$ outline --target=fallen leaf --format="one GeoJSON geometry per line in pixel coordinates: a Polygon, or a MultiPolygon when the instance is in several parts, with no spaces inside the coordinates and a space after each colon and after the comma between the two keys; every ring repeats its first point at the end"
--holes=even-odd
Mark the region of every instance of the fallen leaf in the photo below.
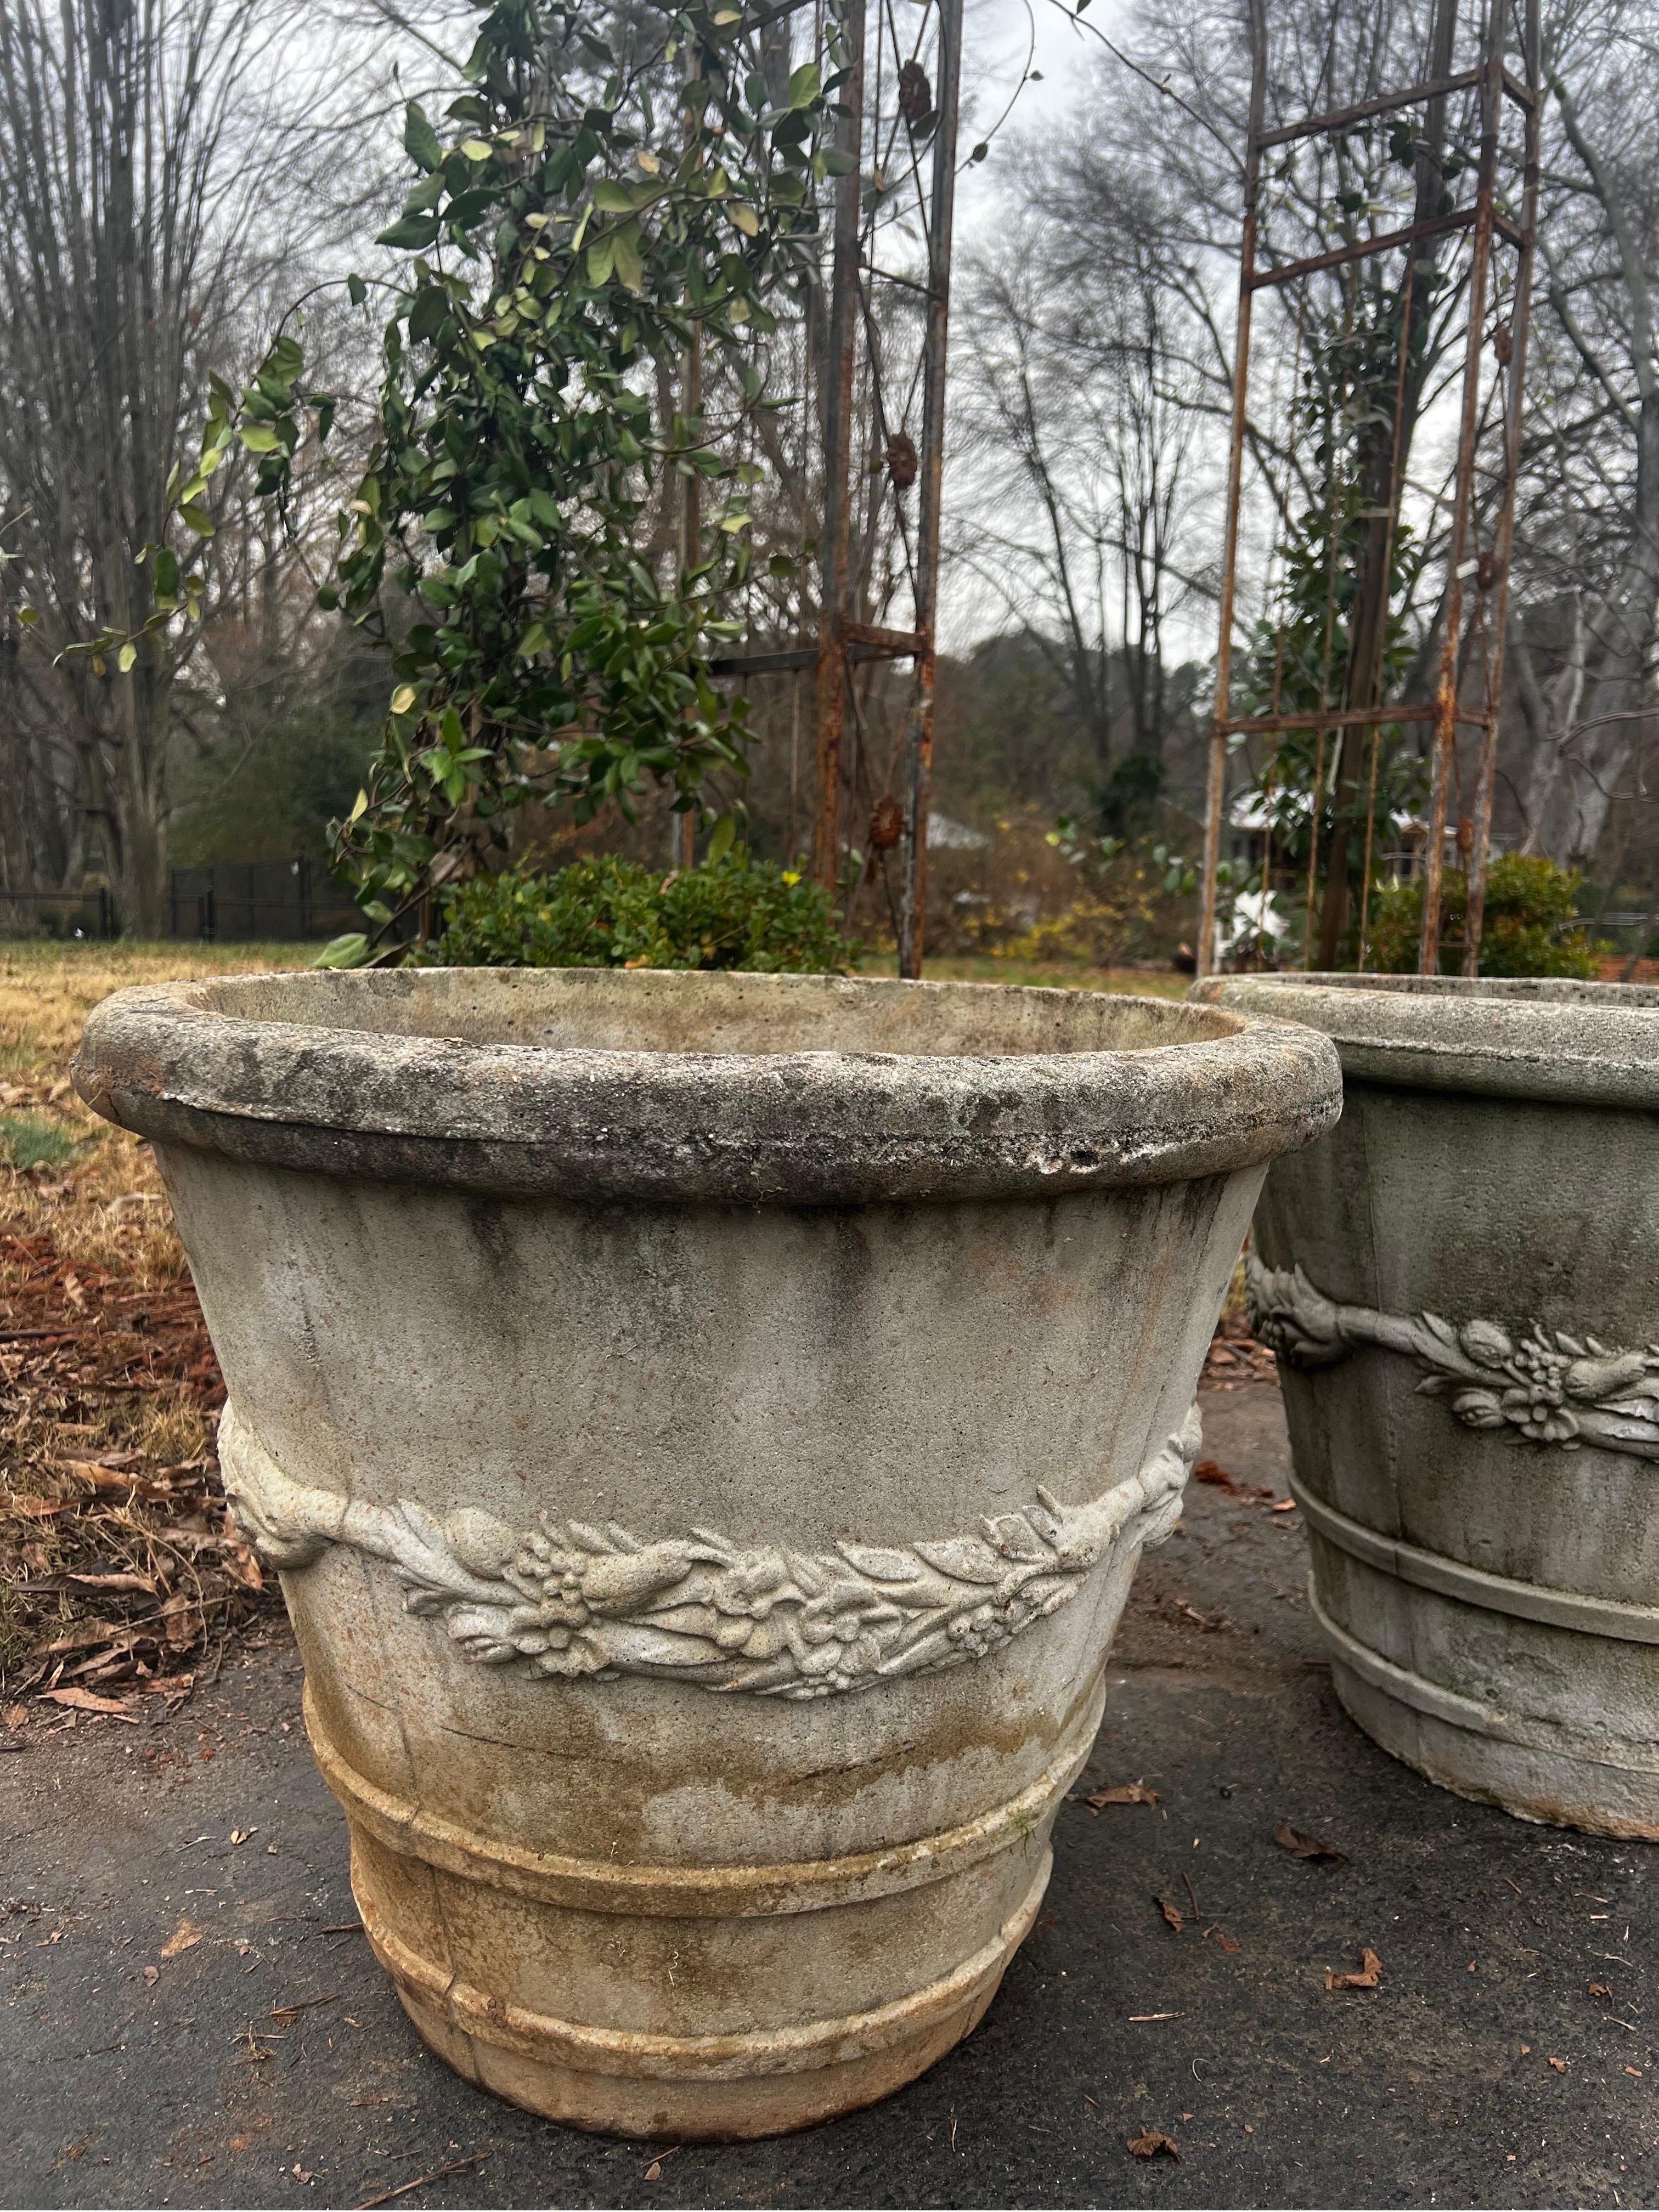
{"type": "Polygon", "coordinates": [[[1169,1899],[1161,1896],[1155,1899],[1164,1919],[1173,1931],[1179,1934],[1184,1926],[1184,1917],[1180,1909],[1169,1899]]]}
{"type": "Polygon", "coordinates": [[[1273,1832],[1273,1840],[1300,1861],[1324,1860],[1340,1861],[1346,1857],[1346,1853],[1296,1829],[1286,1821],[1281,1821],[1273,1832]]]}
{"type": "Polygon", "coordinates": [[[1296,1500],[1292,1498],[1286,1498],[1274,1504],[1269,1510],[1274,1513],[1286,1513],[1296,1510],[1296,1500]]]}
{"type": "Polygon", "coordinates": [[[1382,1973],[1382,1963],[1376,1952],[1366,1946],[1362,1952],[1362,1970],[1339,1975],[1327,1970],[1326,1984],[1328,1991],[1341,1989],[1374,1989],[1378,1985],[1382,1973]]]}
{"type": "Polygon", "coordinates": [[[47,1690],[40,1693],[44,1698],[93,1713],[111,1714],[127,1718],[134,1717],[130,1701],[104,1698],[85,1689],[74,1686],[47,1690]]]}
{"type": "Polygon", "coordinates": [[[26,1725],[28,1718],[27,1708],[21,1705],[14,1705],[5,1707],[0,1715],[8,1729],[17,1729],[26,1725]]]}
{"type": "Polygon", "coordinates": [[[159,1980],[159,1970],[155,1965],[146,1965],[143,1970],[143,1979],[147,1987],[154,1987],[159,1980]]]}
{"type": "Polygon", "coordinates": [[[1559,2057],[1551,2056],[1547,2060],[1548,2065],[1559,2074],[1564,2074],[1568,2070],[1567,2061],[1559,2057]]]}
{"type": "Polygon", "coordinates": [[[1192,1470],[1193,1479],[1200,1483],[1232,1492],[1237,1490],[1239,1486],[1234,1477],[1212,1458],[1196,1462],[1192,1470]]]}
{"type": "Polygon", "coordinates": [[[645,2171],[643,2178],[647,2182],[659,2181],[661,2178],[662,2168],[660,2160],[654,2160],[645,2171]]]}
{"type": "Polygon", "coordinates": [[[255,1828],[233,1828],[229,1839],[233,1846],[240,1846],[259,1832],[255,1828]]]}
{"type": "Polygon", "coordinates": [[[229,1543],[222,1547],[220,1557],[226,1571],[245,1588],[258,1593],[264,1589],[264,1577],[258,1559],[245,1544],[229,1543]]]}
{"type": "Polygon", "coordinates": [[[1091,1793],[1083,1800],[1096,1813],[1108,1805],[1144,1804],[1156,1807],[1160,1802],[1158,1793],[1146,1785],[1143,1779],[1091,1793]]]}
{"type": "Polygon", "coordinates": [[[1626,2075],[1633,2078],[1641,2079],[1644,2075],[1644,2069],[1626,2064],[1624,2069],[1626,2075]]]}
{"type": "Polygon", "coordinates": [[[1613,1993],[1609,1985],[1599,1983],[1592,1983],[1588,1985],[1588,1994],[1595,1997],[1610,2001],[1613,1993]]]}
{"type": "Polygon", "coordinates": [[[1149,2128],[1142,2134],[1127,2140],[1126,2147],[1131,2154],[1139,2159],[1147,2160],[1164,2153],[1178,2161],[1180,2155],[1176,2144],[1167,2135],[1149,2128]]]}
{"type": "Polygon", "coordinates": [[[161,1948],[160,1955],[164,1959],[172,1959],[203,1941],[204,1932],[187,1918],[181,1919],[175,1931],[161,1948]]]}
{"type": "Polygon", "coordinates": [[[1218,1924],[1213,1924],[1204,1931],[1205,1939],[1213,1937],[1224,1953],[1230,1955],[1237,1953],[1241,1947],[1239,1939],[1233,1937],[1220,1928],[1218,1924]]]}

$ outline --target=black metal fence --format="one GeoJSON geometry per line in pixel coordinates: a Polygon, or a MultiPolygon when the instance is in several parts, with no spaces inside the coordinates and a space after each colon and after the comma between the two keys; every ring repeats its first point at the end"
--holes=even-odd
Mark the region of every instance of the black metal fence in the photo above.
{"type": "MultiPolygon", "coordinates": [[[[174,939],[212,941],[289,941],[330,938],[362,926],[361,915],[323,862],[301,855],[294,859],[173,868],[170,872],[168,935],[174,939]]],[[[116,939],[121,933],[121,920],[113,895],[106,886],[94,884],[80,890],[53,892],[0,890],[0,936],[46,934],[60,939],[116,939]]]]}
{"type": "Polygon", "coordinates": [[[119,930],[113,899],[106,887],[98,886],[81,892],[27,892],[0,889],[0,935],[34,935],[43,931],[58,938],[115,939],[119,930]]]}
{"type": "Polygon", "coordinates": [[[170,933],[174,939],[231,941],[327,939],[362,926],[362,917],[347,894],[336,884],[325,864],[303,856],[290,860],[174,868],[171,872],[170,933]]]}

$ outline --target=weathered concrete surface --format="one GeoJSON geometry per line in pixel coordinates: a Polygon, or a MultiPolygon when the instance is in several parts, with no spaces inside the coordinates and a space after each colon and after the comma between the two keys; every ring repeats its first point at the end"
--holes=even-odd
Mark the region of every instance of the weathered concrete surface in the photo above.
{"type": "Polygon", "coordinates": [[[428,2044],[470,2078],[550,2117],[637,2136],[766,2135],[865,2104],[912,2077],[973,2028],[1041,1909],[1054,1820],[1099,1723],[1103,1657],[1141,1548],[1168,1534],[1198,1441],[1190,1401],[1267,1159],[1328,1127],[1338,1103],[1335,1054],[1312,1033],[1201,1008],[1071,993],[787,977],[470,970],[241,979],[116,995],[93,1015],[76,1068],[84,1095],[154,1139],[229,1392],[219,1454],[238,1519],[283,1580],[307,1666],[306,1722],[326,1779],[351,1819],[354,1889],[372,1945],[428,2044]]]}
{"type": "MultiPolygon", "coordinates": [[[[532,2119],[467,2086],[424,2052],[350,1923],[343,1818],[318,1778],[299,1727],[299,1660],[285,1638],[250,1656],[172,1723],[143,1729],[86,1725],[0,1760],[0,1844],[11,1907],[0,1931],[0,2060],[7,2141],[0,2195],[4,2205],[349,2205],[477,2154],[486,2162],[410,2193],[408,2205],[1637,2205],[1659,2197],[1653,2021],[1654,1849],[1527,1825],[1437,1792],[1370,1745],[1338,1709],[1302,1593],[1308,1564],[1298,1518],[1193,1485],[1182,1533],[1146,1561],[1124,1620],[1086,1786],[1146,1779],[1160,1805],[1062,1808],[1058,1867],[1041,1917],[981,2027],[913,2087],[873,2110],[780,2142],[706,2148],[611,2142],[532,2119]],[[1297,1863],[1271,1839],[1283,1820],[1351,1855],[1341,1863],[1297,1863]],[[1368,1944],[1384,1962],[1375,1991],[1327,1992],[1324,1971],[1356,1969],[1368,1944]],[[1188,1879],[1213,1936],[1168,1928],[1155,1898],[1189,1909],[1188,1879]],[[1142,2165],[1124,2145],[1150,2128],[1169,2133],[1182,2154],[1142,2165]],[[203,1938],[161,1956],[185,1917],[203,1938]]],[[[1289,1462],[1276,1392],[1206,1396],[1206,1449],[1237,1479],[1284,1491],[1289,1462]]]]}
{"type": "Polygon", "coordinates": [[[1316,1588],[1345,1705],[1382,1744],[1438,1782],[1530,1816],[1613,1832],[1659,1837],[1659,992],[1611,985],[1290,977],[1226,979],[1207,988],[1220,1002],[1281,1018],[1297,1010],[1336,1041],[1345,1066],[1346,1113],[1330,1138],[1271,1172],[1257,1214],[1250,1285],[1257,1334],[1280,1352],[1298,1481],[1312,1529],[1316,1588]]]}

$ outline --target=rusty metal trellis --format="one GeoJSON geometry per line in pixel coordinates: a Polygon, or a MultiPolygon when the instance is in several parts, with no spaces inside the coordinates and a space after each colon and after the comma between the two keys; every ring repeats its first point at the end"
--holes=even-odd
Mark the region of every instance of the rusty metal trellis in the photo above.
{"type": "MultiPolygon", "coordinates": [[[[1370,732],[1370,787],[1359,950],[1363,967],[1378,751],[1383,727],[1414,722],[1434,726],[1419,972],[1439,972],[1444,844],[1460,728],[1480,732],[1473,811],[1467,825],[1467,907],[1462,972],[1478,974],[1490,839],[1538,194],[1540,89],[1539,0],[1525,0],[1518,77],[1507,67],[1509,0],[1486,0],[1479,64],[1457,73],[1449,69],[1455,0],[1440,0],[1431,73],[1407,88],[1270,129],[1264,127],[1268,65],[1266,0],[1250,0],[1252,82],[1244,154],[1243,226],[1215,696],[1209,750],[1197,969],[1201,976],[1217,966],[1218,878],[1226,805],[1229,739],[1317,732],[1320,764],[1310,797],[1311,841],[1318,838],[1326,744],[1340,734],[1370,732]],[[1401,336],[1402,390],[1418,246],[1463,232],[1471,237],[1462,393],[1437,684],[1433,699],[1381,702],[1382,635],[1376,644],[1376,685],[1363,702],[1247,716],[1233,714],[1233,639],[1249,391],[1253,301],[1257,292],[1402,248],[1408,255],[1401,336]],[[1480,90],[1480,137],[1472,204],[1289,263],[1260,266],[1263,152],[1312,137],[1336,136],[1374,118],[1443,103],[1452,94],[1480,90]],[[1488,547],[1474,556],[1482,351],[1494,243],[1501,239],[1516,253],[1509,323],[1492,334],[1504,387],[1502,477],[1488,547]],[[1522,115],[1522,197],[1518,222],[1498,204],[1500,117],[1506,100],[1522,115]],[[1463,703],[1463,684],[1477,657],[1481,686],[1480,705],[1463,703]]],[[[1385,544],[1397,527],[1403,473],[1397,408],[1385,544]]],[[[1303,965],[1311,965],[1315,842],[1310,854],[1303,965]]],[[[1340,902],[1328,900],[1322,954],[1328,957],[1340,902]]],[[[1331,866],[1347,850],[1339,814],[1331,866]]],[[[1383,562],[1383,621],[1386,624],[1388,562],[1383,562]]],[[[1263,874],[1263,921],[1270,886],[1263,874]]]]}
{"type": "Polygon", "coordinates": [[[816,773],[811,872],[833,895],[842,885],[844,856],[845,733],[854,670],[870,662],[911,661],[915,677],[892,769],[899,793],[884,794],[876,809],[901,813],[902,881],[896,911],[900,975],[919,975],[923,953],[927,838],[933,750],[949,297],[956,173],[963,0],[919,0],[921,24],[904,62],[893,0],[874,0],[877,58],[867,52],[866,0],[842,0],[834,19],[841,44],[838,147],[850,164],[835,187],[823,408],[823,493],[817,635],[793,647],[725,655],[713,665],[720,676],[813,673],[816,773]],[[862,366],[877,422],[887,425],[879,354],[870,336],[873,287],[896,286],[925,301],[919,363],[920,442],[909,450],[920,488],[914,550],[905,539],[913,623],[904,629],[857,619],[851,557],[858,378],[862,366]],[[883,128],[896,143],[902,127],[926,250],[925,281],[876,265],[873,179],[884,167],[883,128]],[[933,22],[931,104],[930,179],[924,185],[913,119],[904,110],[907,70],[920,71],[923,35],[933,22]],[[898,106],[891,115],[870,97],[872,58],[878,61],[890,46],[898,106]]]}

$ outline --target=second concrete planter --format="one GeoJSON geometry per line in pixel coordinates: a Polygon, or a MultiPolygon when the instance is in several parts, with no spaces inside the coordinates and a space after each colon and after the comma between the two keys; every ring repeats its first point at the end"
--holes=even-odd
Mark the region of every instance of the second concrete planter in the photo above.
{"type": "Polygon", "coordinates": [[[1215,1010],[1073,994],[799,978],[488,970],[229,979],[118,995],[89,1024],[76,1081],[96,1109],[155,1139],[229,1389],[221,1457],[239,1518],[281,1574],[307,1664],[307,1725],[351,1828],[353,1882],[370,1942],[429,2045],[478,2083],[559,2119],[642,2135],[758,2135],[798,2126],[884,2094],[933,2062],[975,2024],[1038,1910],[1055,1812],[1099,1724],[1104,1655],[1139,1550],[1172,1526],[1197,1438],[1192,1398],[1205,1349],[1267,1160],[1330,1125],[1340,1079],[1324,1039],[1215,1010]]]}
{"type": "Polygon", "coordinates": [[[1377,1742],[1438,1783],[1528,1817],[1618,1834],[1659,1836],[1659,992],[1607,984],[1310,975],[1226,979],[1200,987],[1215,1002],[1270,1018],[1310,1021],[1337,1042],[1345,1073],[1345,1115],[1330,1139],[1272,1171],[1258,1212],[1248,1281],[1257,1333],[1279,1352],[1300,1501],[1313,1545],[1313,1592],[1344,1705],[1377,1742]]]}

